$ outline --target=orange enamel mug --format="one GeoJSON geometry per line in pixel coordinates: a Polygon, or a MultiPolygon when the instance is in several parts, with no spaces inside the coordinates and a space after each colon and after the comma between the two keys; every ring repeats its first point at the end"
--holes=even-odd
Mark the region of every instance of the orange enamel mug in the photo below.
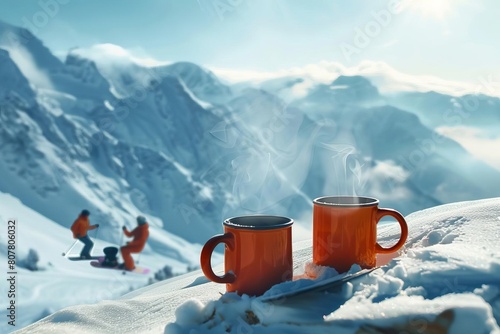
{"type": "Polygon", "coordinates": [[[403,216],[395,210],[378,208],[379,201],[375,198],[350,196],[329,196],[317,198],[313,202],[313,262],[320,265],[333,267],[340,273],[348,271],[353,264],[357,264],[364,268],[371,268],[375,266],[377,253],[384,254],[395,252],[403,246],[408,236],[408,229],[407,224],[403,216]],[[391,216],[397,220],[401,229],[401,235],[399,241],[393,246],[389,248],[384,248],[377,243],[377,224],[383,216],[391,216]]]}
{"type": "Polygon", "coordinates": [[[265,215],[251,215],[226,219],[223,223],[224,234],[215,236],[208,240],[202,249],[200,261],[202,270],[206,277],[215,283],[226,283],[226,292],[236,292],[240,295],[245,294],[252,296],[257,296],[262,294],[274,285],[292,279],[293,273],[292,250],[292,219],[285,217],[265,215]],[[225,243],[224,258],[225,273],[221,276],[215,275],[211,265],[211,256],[216,246],[221,243],[225,243]]]}

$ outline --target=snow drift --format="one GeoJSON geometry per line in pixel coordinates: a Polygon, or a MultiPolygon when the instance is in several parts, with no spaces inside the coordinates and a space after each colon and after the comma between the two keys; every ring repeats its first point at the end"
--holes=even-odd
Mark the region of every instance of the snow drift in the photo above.
{"type": "MultiPolygon", "coordinates": [[[[500,332],[500,247],[498,241],[500,230],[500,198],[449,204],[417,212],[406,217],[409,227],[409,238],[402,253],[387,264],[367,275],[347,283],[339,290],[323,293],[312,293],[293,298],[284,298],[272,303],[263,303],[260,297],[239,296],[224,292],[224,286],[207,281],[200,271],[191,273],[135,291],[117,300],[104,301],[96,305],[73,306],[56,313],[18,332],[23,333],[47,332],[70,333],[163,333],[333,333],[375,333],[404,331],[414,333],[434,330],[438,333],[481,333],[500,332]]],[[[303,273],[305,264],[311,260],[310,241],[294,244],[294,274],[303,273]]],[[[397,239],[399,232],[397,226],[391,225],[379,229],[379,242],[390,243],[397,239]]],[[[272,288],[292,292],[294,284],[285,283],[272,288]]],[[[381,264],[387,260],[380,258],[381,264]]]]}

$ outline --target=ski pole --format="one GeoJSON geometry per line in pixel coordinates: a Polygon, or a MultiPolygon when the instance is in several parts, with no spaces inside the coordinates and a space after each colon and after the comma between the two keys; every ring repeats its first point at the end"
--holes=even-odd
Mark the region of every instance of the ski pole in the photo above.
{"type": "Polygon", "coordinates": [[[62,256],[65,256],[74,248],[78,241],[78,239],[76,239],[67,251],[62,253],[62,256]]]}
{"type": "Polygon", "coordinates": [[[141,253],[139,253],[138,260],[137,258],[136,264],[139,264],[141,255],[141,253]]]}
{"type": "MultiPolygon", "coordinates": [[[[96,242],[97,242],[97,238],[99,227],[100,226],[96,227],[96,231],[94,237],[94,247],[96,242]]],[[[91,250],[92,252],[92,249],[91,250]]]]}
{"type": "Polygon", "coordinates": [[[95,236],[94,237],[94,241],[98,240],[97,239],[98,231],[100,226],[99,225],[96,229],[95,236]]]}
{"type": "Polygon", "coordinates": [[[123,244],[124,232],[122,227],[120,241],[119,246],[121,247],[123,244]]]}
{"type": "Polygon", "coordinates": [[[96,227],[96,231],[94,237],[94,245],[97,240],[97,238],[99,227],[100,226],[96,227]]]}

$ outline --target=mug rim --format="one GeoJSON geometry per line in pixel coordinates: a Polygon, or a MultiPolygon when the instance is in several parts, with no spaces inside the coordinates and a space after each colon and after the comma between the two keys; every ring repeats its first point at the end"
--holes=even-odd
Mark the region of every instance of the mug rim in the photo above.
{"type": "Polygon", "coordinates": [[[288,217],[283,216],[271,215],[246,215],[242,216],[236,216],[228,218],[223,221],[223,225],[226,226],[238,229],[255,230],[269,230],[282,228],[290,226],[294,223],[293,219],[288,217]],[[281,220],[282,222],[271,223],[267,224],[253,224],[249,223],[245,224],[244,220],[254,221],[257,220],[281,220]]]}
{"type": "Polygon", "coordinates": [[[324,196],[313,199],[313,203],[318,205],[330,207],[349,207],[353,208],[360,207],[367,207],[376,206],[379,204],[379,200],[373,197],[361,196],[324,196]]]}

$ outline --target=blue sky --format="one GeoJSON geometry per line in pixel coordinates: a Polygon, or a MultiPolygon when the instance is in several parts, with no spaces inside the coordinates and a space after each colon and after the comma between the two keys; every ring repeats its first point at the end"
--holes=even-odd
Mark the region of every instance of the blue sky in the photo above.
{"type": "Polygon", "coordinates": [[[349,1],[319,0],[148,0],[141,1],[125,0],[40,0],[34,1],[0,0],[0,19],[16,25],[28,27],[55,53],[62,57],[72,47],[87,47],[99,43],[113,43],[123,47],[140,57],[150,57],[164,61],[192,61],[201,65],[237,69],[272,71],[319,62],[323,60],[339,62],[347,66],[354,66],[363,60],[383,61],[401,71],[412,74],[430,74],[453,80],[475,82],[479,77],[491,75],[500,79],[500,19],[500,2],[493,0],[411,0],[399,1],[399,7],[393,7],[397,0],[349,1]]]}

